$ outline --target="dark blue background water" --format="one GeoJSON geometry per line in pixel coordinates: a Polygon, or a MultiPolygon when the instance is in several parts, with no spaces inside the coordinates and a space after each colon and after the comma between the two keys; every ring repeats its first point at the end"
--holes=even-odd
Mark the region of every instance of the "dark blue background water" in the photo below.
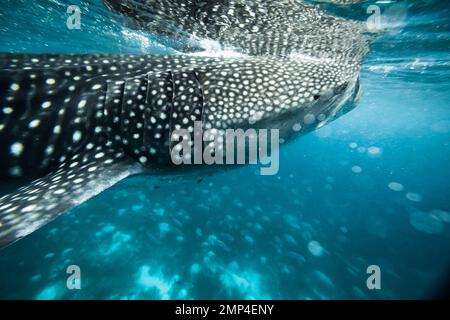
{"type": "MultiPolygon", "coordinates": [[[[0,298],[75,299],[85,298],[118,299],[236,298],[321,299],[425,298],[434,296],[447,283],[450,263],[450,106],[449,11],[447,1],[404,1],[405,14],[394,16],[395,25],[376,40],[362,70],[363,95],[359,106],[347,115],[281,149],[280,172],[275,176],[260,176],[258,167],[248,166],[204,177],[200,184],[194,177],[161,180],[150,176],[129,178],[73,210],[24,239],[0,252],[0,298]],[[82,289],[71,291],[66,288],[66,267],[72,264],[79,265],[82,273],[82,289]],[[373,264],[381,266],[382,290],[369,291],[366,286],[366,268],[373,264]]],[[[47,1],[3,0],[0,9],[0,51],[14,52],[109,53],[173,53],[153,36],[129,29],[113,21],[100,1],[47,1]],[[82,30],[69,30],[65,27],[68,4],[79,4],[82,11],[82,30]]],[[[352,8],[326,6],[331,12],[364,20],[369,2],[352,8]]],[[[384,13],[390,5],[386,4],[381,7],[384,13]]]]}

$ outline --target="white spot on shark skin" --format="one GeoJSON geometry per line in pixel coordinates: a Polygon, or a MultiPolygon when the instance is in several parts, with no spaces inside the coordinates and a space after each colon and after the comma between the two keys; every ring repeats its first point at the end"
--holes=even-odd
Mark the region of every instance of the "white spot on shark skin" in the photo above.
{"type": "Polygon", "coordinates": [[[95,84],[92,88],[93,90],[97,90],[101,88],[102,86],[99,84],[95,84]]]}
{"type": "Polygon", "coordinates": [[[78,108],[84,108],[86,105],[87,101],[85,100],[81,100],[78,104],[78,108]]]}
{"type": "Polygon", "coordinates": [[[316,120],[315,115],[310,113],[309,113],[304,116],[304,123],[307,125],[313,124],[316,120]]]}
{"type": "Polygon", "coordinates": [[[139,159],[140,162],[144,164],[147,162],[147,157],[143,156],[142,155],[139,159]]]}
{"type": "Polygon", "coordinates": [[[49,145],[46,149],[45,151],[47,155],[49,155],[53,153],[54,151],[54,147],[51,145],[49,145]]]}
{"type": "Polygon", "coordinates": [[[14,84],[11,85],[10,88],[12,91],[16,91],[20,90],[20,88],[19,84],[14,83],[14,84]]]}
{"type": "Polygon", "coordinates": [[[57,195],[64,193],[66,190],[63,188],[59,189],[55,191],[54,190],[54,194],[58,194],[57,195]]]}
{"type": "Polygon", "coordinates": [[[103,152],[100,152],[94,155],[96,156],[93,156],[97,159],[101,158],[105,155],[104,154],[103,152]]]}
{"type": "Polygon", "coordinates": [[[293,125],[293,130],[296,132],[300,131],[302,127],[299,123],[297,123],[293,125]]]}
{"type": "Polygon", "coordinates": [[[51,106],[51,102],[49,101],[45,101],[47,102],[43,102],[41,106],[43,109],[46,109],[50,107],[51,106]]]}
{"type": "Polygon", "coordinates": [[[62,126],[58,125],[54,127],[53,132],[53,133],[58,134],[61,132],[61,127],[62,126]]]}
{"type": "Polygon", "coordinates": [[[73,142],[78,142],[80,141],[82,137],[82,133],[81,132],[77,130],[77,131],[74,132],[72,138],[73,142]]]}
{"type": "Polygon", "coordinates": [[[26,212],[30,212],[34,210],[37,206],[35,205],[30,205],[25,207],[20,211],[24,213],[26,212]]]}
{"type": "Polygon", "coordinates": [[[10,150],[11,154],[15,156],[20,156],[22,153],[24,148],[23,144],[19,142],[16,142],[11,145],[10,150]]]}
{"type": "Polygon", "coordinates": [[[13,111],[13,109],[9,107],[6,107],[2,109],[2,110],[4,114],[11,114],[13,111]]]}
{"type": "Polygon", "coordinates": [[[46,80],[46,82],[48,85],[52,85],[56,83],[56,80],[52,78],[50,78],[46,80]]]}
{"type": "Polygon", "coordinates": [[[40,120],[36,119],[34,120],[32,120],[29,124],[29,128],[34,128],[38,126],[39,126],[40,122],[40,120]]]}

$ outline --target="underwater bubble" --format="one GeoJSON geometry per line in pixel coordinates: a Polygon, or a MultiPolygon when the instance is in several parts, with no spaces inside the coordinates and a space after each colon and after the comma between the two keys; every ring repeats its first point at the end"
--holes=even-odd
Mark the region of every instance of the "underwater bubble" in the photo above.
{"type": "Polygon", "coordinates": [[[358,174],[362,172],[362,168],[359,166],[354,166],[351,168],[352,172],[353,172],[358,174]]]}
{"type": "Polygon", "coordinates": [[[397,182],[391,182],[388,184],[389,190],[390,188],[393,192],[394,191],[398,192],[403,190],[404,189],[403,185],[397,182]]]}
{"type": "Polygon", "coordinates": [[[406,194],[406,198],[411,201],[415,202],[419,202],[422,201],[422,197],[421,195],[416,193],[409,192],[406,194]]]}
{"type": "Polygon", "coordinates": [[[367,151],[369,155],[378,155],[382,153],[382,149],[378,147],[372,146],[368,148],[367,151]]]}
{"type": "Polygon", "coordinates": [[[450,213],[446,211],[440,210],[432,210],[430,213],[434,218],[438,220],[443,222],[450,223],[450,213]]]}
{"type": "Polygon", "coordinates": [[[358,146],[358,144],[353,142],[349,144],[349,147],[352,149],[356,149],[358,146]]]}
{"type": "Polygon", "coordinates": [[[318,257],[322,256],[325,252],[325,250],[322,246],[318,241],[313,240],[309,242],[307,246],[310,253],[315,256],[318,257]]]}
{"type": "Polygon", "coordinates": [[[412,226],[417,230],[424,233],[433,234],[438,234],[442,232],[444,226],[442,222],[438,220],[431,214],[419,211],[414,211],[416,212],[411,213],[409,221],[412,226]]]}

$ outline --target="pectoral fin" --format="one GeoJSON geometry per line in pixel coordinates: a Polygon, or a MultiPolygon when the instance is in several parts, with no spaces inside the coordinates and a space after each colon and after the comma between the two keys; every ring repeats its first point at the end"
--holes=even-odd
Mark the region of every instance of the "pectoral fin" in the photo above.
{"type": "Polygon", "coordinates": [[[141,166],[130,158],[117,150],[104,148],[96,148],[85,153],[77,155],[64,163],[53,172],[30,183],[14,192],[0,198],[0,248],[5,247],[36,230],[65,212],[94,196],[128,176],[140,172],[141,166]]]}

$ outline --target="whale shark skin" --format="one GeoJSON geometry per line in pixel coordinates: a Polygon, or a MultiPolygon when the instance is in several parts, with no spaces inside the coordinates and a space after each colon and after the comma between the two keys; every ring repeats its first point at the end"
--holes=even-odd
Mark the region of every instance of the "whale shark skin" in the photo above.
{"type": "MultiPolygon", "coordinates": [[[[155,34],[185,41],[191,45],[184,49],[189,51],[204,50],[228,50],[254,56],[268,55],[285,57],[294,54],[303,54],[308,56],[350,62],[360,62],[368,50],[367,44],[371,37],[366,34],[367,28],[365,23],[346,19],[327,14],[316,6],[296,0],[212,0],[208,1],[188,0],[126,0],[122,1],[102,0],[112,12],[126,18],[129,26],[155,34]]],[[[356,0],[332,0],[340,4],[354,3],[356,0]]]]}
{"type": "MultiPolygon", "coordinates": [[[[130,175],[154,173],[156,169],[170,174],[176,167],[170,159],[170,136],[174,129],[185,129],[191,132],[194,122],[199,121],[204,129],[254,128],[279,129],[281,138],[287,140],[315,129],[354,107],[354,101],[359,94],[359,74],[361,55],[366,49],[357,48],[350,55],[335,51],[330,58],[320,59],[308,49],[287,55],[270,50],[257,55],[251,50],[239,57],[211,57],[192,54],[182,54],[169,56],[139,55],[0,54],[0,162],[0,176],[4,179],[21,177],[30,180],[28,184],[0,198],[0,247],[6,247],[130,175]]],[[[197,166],[185,166],[188,171],[197,166]]],[[[243,49],[249,48],[244,41],[243,49]]]]}

